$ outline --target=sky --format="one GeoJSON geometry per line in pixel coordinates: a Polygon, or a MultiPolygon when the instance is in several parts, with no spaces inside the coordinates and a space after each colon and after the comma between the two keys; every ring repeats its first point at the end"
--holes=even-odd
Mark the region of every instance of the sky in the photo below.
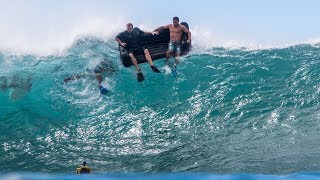
{"type": "Polygon", "coordinates": [[[130,22],[144,30],[151,30],[163,25],[171,23],[174,16],[178,16],[180,20],[188,22],[192,31],[193,41],[206,46],[259,46],[264,47],[288,44],[296,44],[320,40],[320,13],[319,9],[320,5],[320,0],[267,0],[263,1],[255,0],[179,0],[175,1],[167,0],[156,1],[146,0],[33,0],[0,0],[0,51],[7,50],[14,50],[23,52],[42,53],[51,53],[68,47],[76,39],[82,36],[91,35],[106,39],[111,39],[119,32],[125,29],[125,23],[130,22]]]}

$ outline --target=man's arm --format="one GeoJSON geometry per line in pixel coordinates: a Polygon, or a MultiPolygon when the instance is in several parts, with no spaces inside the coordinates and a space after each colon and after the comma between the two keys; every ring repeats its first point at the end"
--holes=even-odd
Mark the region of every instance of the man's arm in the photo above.
{"type": "Polygon", "coordinates": [[[121,45],[119,46],[125,47],[126,45],[127,44],[123,42],[117,37],[115,37],[115,40],[121,45]]]}
{"type": "Polygon", "coordinates": [[[138,30],[139,34],[149,34],[156,35],[154,34],[158,35],[159,33],[160,32],[152,31],[154,32],[144,31],[140,30],[142,29],[136,28],[138,30]]]}
{"type": "Polygon", "coordinates": [[[191,41],[191,33],[186,27],[182,25],[182,28],[183,32],[187,33],[188,37],[187,43],[190,43],[191,41]]]}
{"type": "Polygon", "coordinates": [[[145,35],[146,34],[158,35],[160,33],[158,31],[148,32],[149,31],[144,31],[145,35]]]}
{"type": "Polygon", "coordinates": [[[159,27],[154,30],[155,31],[160,31],[160,30],[169,28],[171,25],[172,24],[167,24],[169,25],[161,26],[159,27]]]}

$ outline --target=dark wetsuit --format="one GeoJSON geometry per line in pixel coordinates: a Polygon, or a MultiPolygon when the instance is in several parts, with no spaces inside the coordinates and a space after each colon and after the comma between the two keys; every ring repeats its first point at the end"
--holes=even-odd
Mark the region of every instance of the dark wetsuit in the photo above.
{"type": "Polygon", "coordinates": [[[129,53],[136,54],[143,54],[145,47],[138,47],[140,46],[139,42],[142,34],[144,34],[144,32],[138,28],[136,27],[134,28],[133,28],[132,32],[125,31],[120,33],[115,37],[119,38],[122,42],[126,43],[126,47],[125,47],[128,51],[129,53]]]}
{"type": "Polygon", "coordinates": [[[115,72],[116,70],[115,66],[113,64],[110,60],[107,60],[106,58],[102,58],[104,59],[95,67],[93,71],[94,71],[95,75],[99,75],[104,72],[115,72]]]}
{"type": "MultiPolygon", "coordinates": [[[[112,73],[117,71],[117,69],[111,61],[106,58],[103,58],[101,62],[93,69],[94,74],[97,76],[100,75],[105,72],[110,73],[112,73]]],[[[66,78],[64,80],[65,84],[66,83],[70,81],[76,80],[80,78],[88,76],[87,72],[82,74],[80,74],[66,78]]],[[[92,72],[92,70],[87,69],[89,70],[86,71],[92,72]]],[[[0,81],[1,83],[1,78],[0,81]]],[[[0,87],[1,89],[1,85],[0,87]]]]}

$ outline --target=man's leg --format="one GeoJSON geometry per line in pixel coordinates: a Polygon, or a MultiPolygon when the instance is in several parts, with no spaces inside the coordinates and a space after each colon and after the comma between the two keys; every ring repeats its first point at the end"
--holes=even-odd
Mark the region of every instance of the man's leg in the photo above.
{"type": "Polygon", "coordinates": [[[165,64],[168,65],[169,65],[169,60],[171,56],[172,52],[173,51],[169,50],[166,52],[166,57],[165,64]]]}
{"type": "Polygon", "coordinates": [[[101,94],[105,94],[109,92],[109,90],[108,90],[104,87],[101,85],[102,79],[102,77],[100,73],[95,75],[98,81],[98,86],[101,94]]]}
{"type": "Polygon", "coordinates": [[[98,81],[98,85],[101,85],[102,79],[102,77],[100,73],[95,75],[98,81]]]}
{"type": "Polygon", "coordinates": [[[151,56],[148,50],[149,49],[144,49],[144,54],[147,61],[149,62],[150,66],[154,66],[153,63],[151,56]]]}
{"type": "Polygon", "coordinates": [[[175,61],[174,65],[175,67],[179,64],[180,60],[180,53],[177,52],[175,57],[175,61]]]}
{"type": "Polygon", "coordinates": [[[175,47],[176,51],[175,62],[175,66],[177,66],[177,64],[178,64],[180,60],[181,50],[181,44],[179,43],[177,43],[175,47]]]}
{"type": "Polygon", "coordinates": [[[168,45],[168,51],[166,53],[166,60],[165,64],[168,65],[169,65],[169,60],[171,56],[174,51],[175,47],[173,42],[170,41],[168,45]]]}
{"type": "Polygon", "coordinates": [[[181,45],[180,43],[176,43],[174,44],[175,54],[175,61],[174,65],[172,69],[172,73],[173,75],[177,75],[177,71],[176,68],[180,60],[181,50],[181,45]]]}
{"type": "Polygon", "coordinates": [[[141,71],[141,70],[136,59],[132,53],[129,53],[130,58],[132,63],[136,68],[138,72],[141,71]]]}
{"type": "Polygon", "coordinates": [[[152,72],[160,73],[160,72],[154,65],[150,54],[148,50],[149,49],[144,49],[144,54],[146,59],[149,63],[151,67],[151,69],[154,71],[152,72]]]}
{"type": "Polygon", "coordinates": [[[129,53],[129,54],[131,61],[136,68],[138,72],[137,74],[137,78],[138,82],[140,82],[144,80],[144,77],[141,71],[141,68],[140,68],[136,59],[132,53],[129,53]]]}
{"type": "Polygon", "coordinates": [[[94,69],[93,71],[95,75],[98,82],[99,87],[100,86],[102,81],[102,77],[101,73],[102,75],[102,70],[101,66],[97,65],[94,69]]]}
{"type": "Polygon", "coordinates": [[[102,76],[101,74],[103,71],[101,67],[102,66],[96,66],[94,70],[94,73],[98,82],[98,86],[101,94],[105,94],[109,92],[106,88],[101,85],[102,80],[102,76]]]}

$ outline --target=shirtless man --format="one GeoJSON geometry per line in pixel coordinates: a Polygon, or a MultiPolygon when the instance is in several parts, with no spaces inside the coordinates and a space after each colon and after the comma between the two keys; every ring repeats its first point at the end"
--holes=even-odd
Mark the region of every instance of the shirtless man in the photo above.
{"type": "Polygon", "coordinates": [[[190,43],[191,41],[191,32],[184,26],[179,23],[179,19],[178,17],[174,17],[173,19],[173,23],[168,25],[159,27],[160,28],[155,29],[155,31],[159,31],[163,29],[169,28],[170,32],[170,41],[168,45],[168,50],[166,54],[166,65],[168,62],[168,60],[173,52],[175,53],[175,60],[174,69],[179,62],[179,61],[181,53],[181,49],[182,41],[181,43],[182,38],[182,34],[183,32],[187,33],[188,37],[187,43],[190,43]]]}

